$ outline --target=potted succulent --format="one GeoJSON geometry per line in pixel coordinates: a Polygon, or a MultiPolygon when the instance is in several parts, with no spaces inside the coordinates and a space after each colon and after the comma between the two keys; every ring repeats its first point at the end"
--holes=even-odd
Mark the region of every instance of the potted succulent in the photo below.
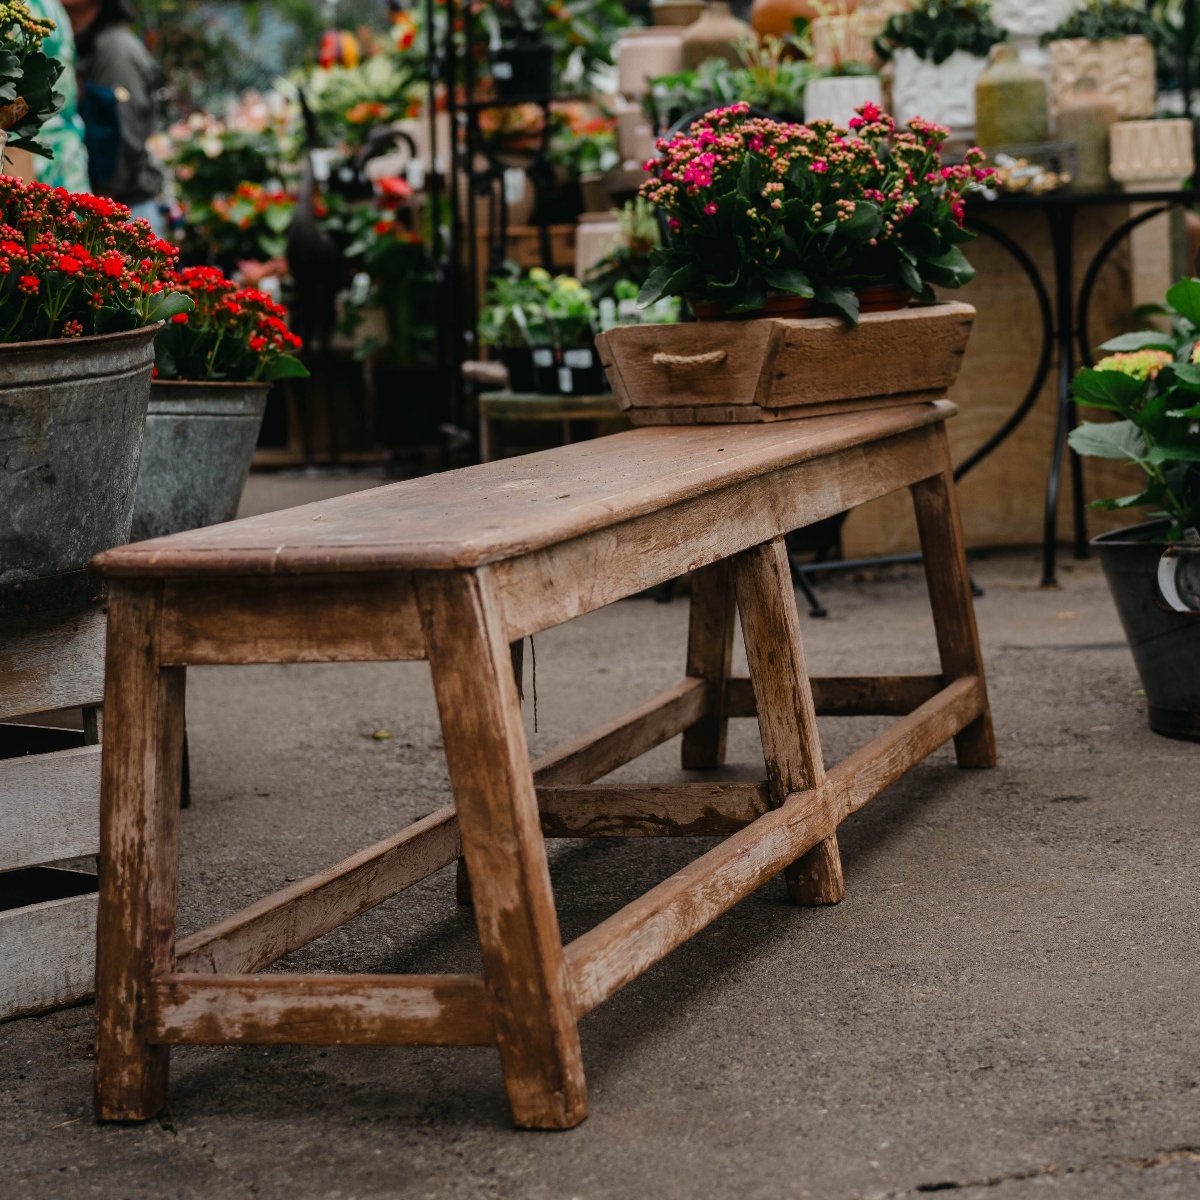
{"type": "Polygon", "coordinates": [[[41,127],[61,107],[62,99],[53,88],[63,69],[62,63],[46,55],[42,44],[56,29],[53,21],[34,17],[24,0],[0,0],[0,175],[4,170],[5,147],[49,157],[50,152],[36,140],[41,127]]]}
{"type": "Polygon", "coordinates": [[[963,226],[966,193],[988,176],[981,151],[973,148],[962,165],[943,166],[939,151],[948,131],[915,118],[902,132],[877,106],[865,105],[848,130],[826,123],[803,126],[750,117],[744,104],[708,114],[672,140],[659,142],[663,157],[646,165],[650,175],[641,194],[664,215],[671,243],[653,252],[653,269],[640,294],[647,305],[665,295],[684,296],[706,327],[657,326],[653,337],[638,330],[613,330],[601,339],[602,353],[618,398],[632,407],[660,407],[671,393],[698,394],[700,367],[711,365],[705,385],[713,403],[753,405],[754,411],[787,409],[815,401],[805,353],[871,354],[876,338],[895,338],[897,355],[910,361],[915,375],[885,380],[877,365],[854,383],[863,397],[943,390],[956,374],[970,325],[970,309],[958,304],[902,311],[913,301],[932,302],[935,286],[958,288],[975,274],[961,248],[973,237],[963,226]],[[685,368],[694,372],[686,382],[677,373],[685,368]]]}
{"type": "Polygon", "coordinates": [[[134,507],[133,540],[155,537],[234,519],[243,489],[271,387],[279,379],[307,377],[307,370],[293,353],[301,348],[301,340],[287,329],[285,310],[260,291],[238,287],[214,267],[188,267],[168,280],[173,293],[190,298],[194,307],[171,317],[157,339],[155,366],[134,507]]]}
{"type": "Polygon", "coordinates": [[[0,422],[4,427],[5,451],[0,461],[0,612],[47,610],[89,599],[91,588],[84,568],[96,553],[127,541],[151,380],[157,323],[190,310],[192,300],[168,288],[176,250],[156,237],[146,221],[130,222],[130,210],[110,200],[0,176],[0,422]]]}
{"type": "Polygon", "coordinates": [[[1086,0],[1083,6],[1071,14],[1042,39],[1050,50],[1052,102],[1057,111],[1085,81],[1090,81],[1115,105],[1119,120],[1148,118],[1154,114],[1156,98],[1155,42],[1160,38],[1160,28],[1142,5],[1119,0],[1086,0]]]}
{"type": "Polygon", "coordinates": [[[987,58],[992,46],[1005,40],[1007,34],[992,19],[989,0],[919,0],[910,10],[894,14],[874,42],[877,56],[893,64],[893,106],[898,121],[904,123],[916,115],[950,127],[958,134],[969,135],[974,129],[975,86],[987,65],[987,58]]]}
{"type": "Polygon", "coordinates": [[[1122,461],[1142,472],[1144,485],[1132,495],[1097,502],[1096,507],[1117,511],[1150,508],[1154,521],[1101,535],[1094,540],[1147,696],[1150,726],[1161,734],[1200,741],[1200,279],[1184,279],[1166,294],[1172,332],[1150,331],[1126,335],[1105,344],[1110,356],[1076,376],[1073,392],[1077,404],[1112,412],[1116,420],[1083,423],[1071,433],[1070,444],[1078,454],[1122,461]]]}

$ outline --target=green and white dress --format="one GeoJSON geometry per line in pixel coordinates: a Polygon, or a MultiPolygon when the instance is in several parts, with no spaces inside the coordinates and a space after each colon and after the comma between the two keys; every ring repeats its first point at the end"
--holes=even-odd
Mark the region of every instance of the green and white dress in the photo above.
{"type": "Polygon", "coordinates": [[[55,31],[45,40],[44,49],[47,55],[63,63],[64,68],[55,89],[65,97],[61,110],[44,125],[38,139],[53,152],[53,159],[33,158],[37,179],[51,186],[61,186],[72,192],[87,192],[91,190],[83,123],[78,111],[78,92],[74,38],[68,16],[59,0],[28,0],[32,15],[55,21],[55,31]]]}

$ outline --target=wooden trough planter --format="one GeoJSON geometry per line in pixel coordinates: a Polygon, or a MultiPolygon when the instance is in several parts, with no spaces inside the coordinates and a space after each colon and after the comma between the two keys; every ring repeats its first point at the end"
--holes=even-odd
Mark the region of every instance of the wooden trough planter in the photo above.
{"type": "Polygon", "coordinates": [[[891,407],[944,398],[958,376],[975,315],[973,307],[958,302],[864,315],[857,329],[836,318],[780,318],[616,327],[596,340],[614,394],[634,425],[721,424],[774,421],[891,407]]]}

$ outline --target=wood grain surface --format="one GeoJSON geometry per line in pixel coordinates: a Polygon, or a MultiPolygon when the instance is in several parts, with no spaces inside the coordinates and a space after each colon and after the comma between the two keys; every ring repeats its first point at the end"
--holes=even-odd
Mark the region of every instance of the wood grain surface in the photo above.
{"type": "Polygon", "coordinates": [[[951,404],[940,403],[779,424],[636,430],[531,455],[444,473],[108,551],[96,560],[108,575],[263,575],[465,568],[510,559],[703,496],[735,484],[944,421],[956,411],[951,404]]]}

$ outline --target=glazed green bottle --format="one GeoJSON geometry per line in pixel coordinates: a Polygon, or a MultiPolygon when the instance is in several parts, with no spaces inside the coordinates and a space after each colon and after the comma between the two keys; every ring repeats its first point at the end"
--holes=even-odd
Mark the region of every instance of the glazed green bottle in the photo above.
{"type": "Polygon", "coordinates": [[[1073,142],[1076,148],[1076,166],[1074,187],[1079,190],[1104,190],[1110,186],[1110,127],[1118,120],[1116,106],[1101,93],[1092,78],[1081,78],[1073,91],[1061,101],[1057,114],[1056,139],[1061,142],[1073,142]]]}
{"type": "Polygon", "coordinates": [[[976,141],[985,148],[1047,143],[1050,131],[1048,88],[1044,76],[1037,69],[1022,62],[1015,47],[1006,42],[993,47],[988,66],[976,84],[976,141]]]}

